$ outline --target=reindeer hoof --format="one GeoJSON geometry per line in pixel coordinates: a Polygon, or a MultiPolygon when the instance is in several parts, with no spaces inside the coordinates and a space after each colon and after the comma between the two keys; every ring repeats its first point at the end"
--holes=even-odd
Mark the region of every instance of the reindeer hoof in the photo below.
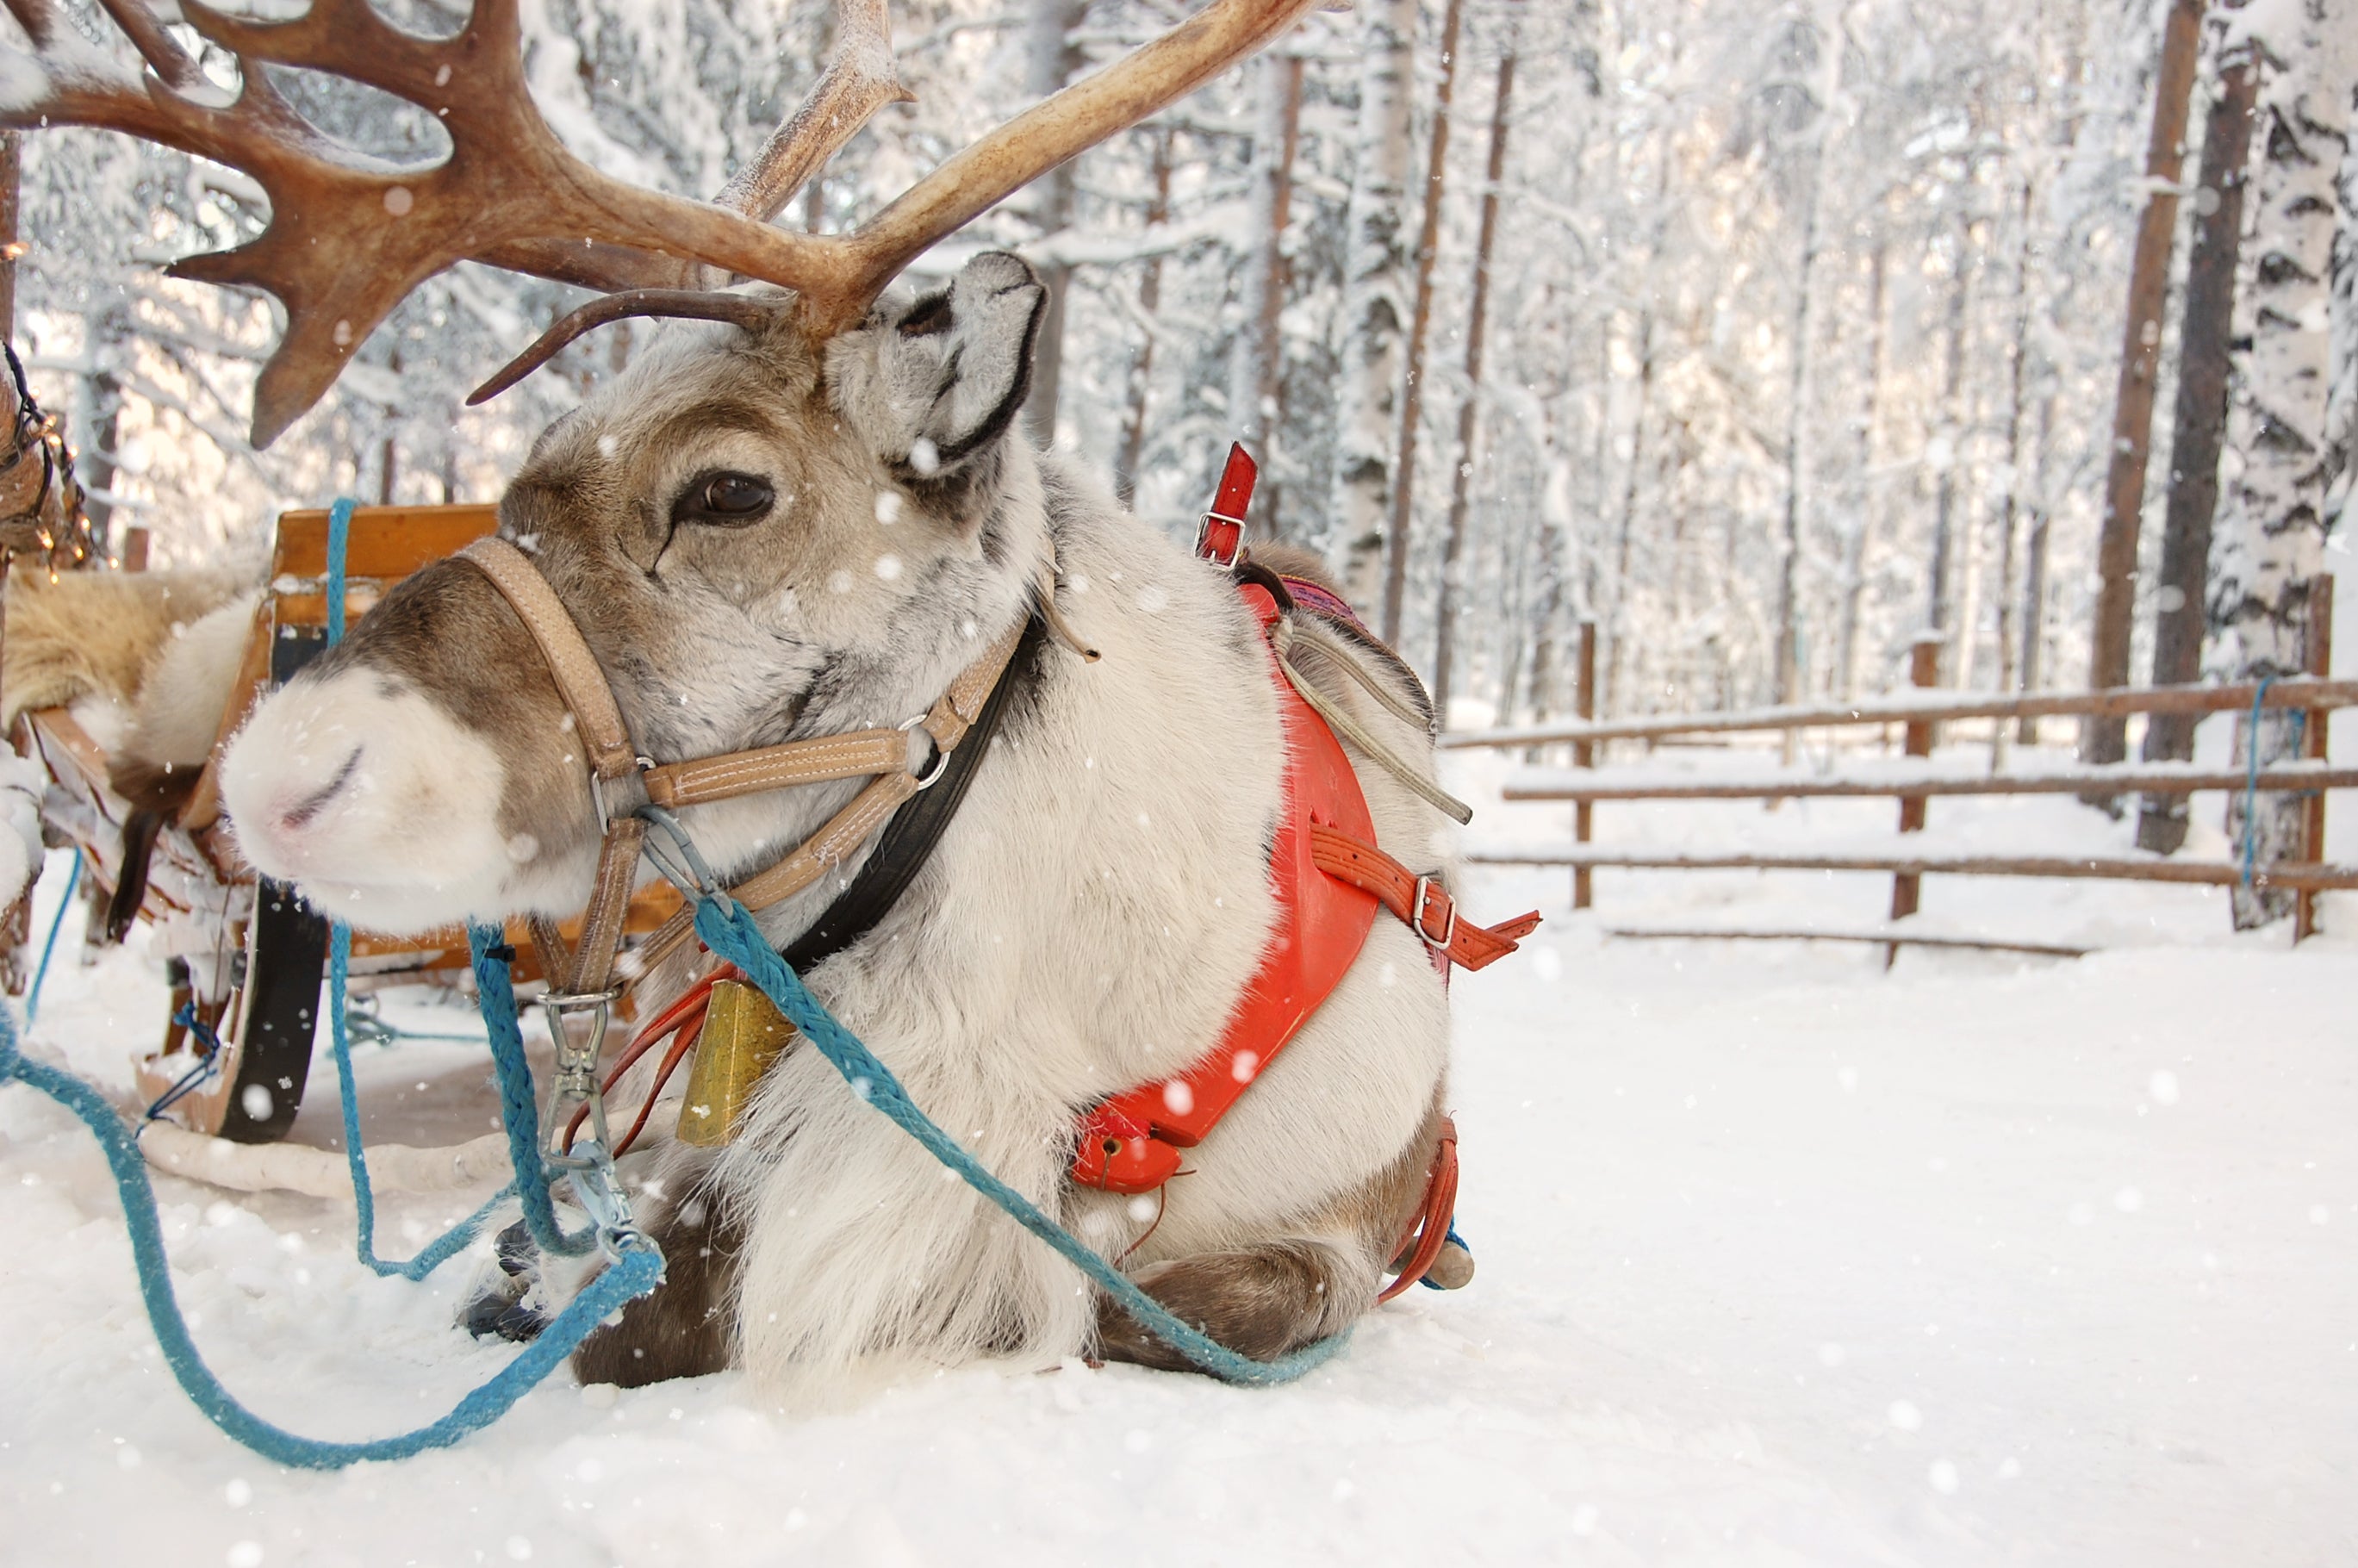
{"type": "Polygon", "coordinates": [[[1443,1290],[1452,1291],[1463,1288],[1472,1281],[1476,1271],[1475,1261],[1469,1250],[1460,1244],[1453,1240],[1444,1243],[1434,1260],[1422,1276],[1422,1282],[1443,1290]]]}
{"type": "Polygon", "coordinates": [[[460,1314],[460,1325],[477,1339],[495,1336],[519,1344],[535,1340],[549,1321],[540,1303],[537,1253],[522,1221],[503,1231],[495,1239],[497,1270],[481,1287],[460,1314]]]}

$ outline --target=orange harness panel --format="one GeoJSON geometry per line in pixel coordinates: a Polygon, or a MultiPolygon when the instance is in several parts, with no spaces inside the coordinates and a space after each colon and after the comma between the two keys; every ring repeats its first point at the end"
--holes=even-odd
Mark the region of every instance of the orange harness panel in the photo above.
{"type": "MultiPolygon", "coordinates": [[[[1276,687],[1287,753],[1284,793],[1271,865],[1278,916],[1263,957],[1215,1048],[1184,1074],[1116,1095],[1083,1114],[1073,1171],[1076,1183],[1127,1195],[1152,1192],[1177,1173],[1184,1150],[1197,1143],[1335,989],[1360,952],[1379,903],[1378,896],[1325,872],[1314,859],[1314,824],[1372,842],[1373,826],[1351,764],[1332,732],[1276,668],[1272,649],[1271,676],[1276,687]]],[[[1259,584],[1245,583],[1238,589],[1266,632],[1281,612],[1273,597],[1259,584]]]]}

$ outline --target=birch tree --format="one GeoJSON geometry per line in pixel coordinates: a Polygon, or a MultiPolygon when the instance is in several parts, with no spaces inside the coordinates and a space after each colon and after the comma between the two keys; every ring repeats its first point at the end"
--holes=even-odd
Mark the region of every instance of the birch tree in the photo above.
{"type": "Polygon", "coordinates": [[[1410,289],[1408,248],[1403,238],[1414,75],[1411,65],[1419,18],[1416,0],[1365,0],[1358,137],[1347,221],[1341,376],[1336,408],[1336,465],[1328,525],[1329,551],[1357,602],[1375,604],[1382,589],[1387,520],[1397,448],[1404,334],[1410,289]]]}
{"type": "MultiPolygon", "coordinates": [[[[2259,146],[2250,198],[2255,208],[2253,277],[2242,306],[2229,441],[2241,465],[2226,490],[2213,543],[2209,621],[2237,678],[2258,679],[2296,674],[2306,665],[2310,583],[2321,568],[2331,464],[2327,417],[2331,380],[2330,278],[2351,107],[2352,38],[2358,18],[2346,0],[2298,0],[2297,4],[2244,13],[2266,77],[2256,130],[2259,146]]],[[[2228,832],[2257,865],[2304,856],[2305,816],[2299,796],[2229,797],[2228,832]]],[[[2299,718],[2292,710],[2272,709],[2261,716],[2255,735],[2248,714],[2238,720],[2234,750],[2264,764],[2299,753],[2299,718]]],[[[2293,894],[2284,890],[2239,886],[2234,892],[2237,927],[2256,925],[2290,911],[2293,894]]]]}

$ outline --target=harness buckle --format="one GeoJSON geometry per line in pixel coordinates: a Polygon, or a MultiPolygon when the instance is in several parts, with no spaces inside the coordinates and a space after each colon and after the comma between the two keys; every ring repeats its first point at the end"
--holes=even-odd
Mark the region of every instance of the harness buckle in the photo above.
{"type": "Polygon", "coordinates": [[[1245,523],[1243,518],[1208,510],[1202,518],[1195,546],[1195,555],[1223,570],[1232,570],[1242,550],[1245,523]]]}
{"type": "Polygon", "coordinates": [[[1441,888],[1433,875],[1427,874],[1416,878],[1413,909],[1410,924],[1422,942],[1434,951],[1445,953],[1454,938],[1458,914],[1456,905],[1444,888],[1441,888]],[[1437,938],[1430,933],[1425,918],[1429,904],[1437,892],[1447,914],[1444,928],[1437,938]]]}

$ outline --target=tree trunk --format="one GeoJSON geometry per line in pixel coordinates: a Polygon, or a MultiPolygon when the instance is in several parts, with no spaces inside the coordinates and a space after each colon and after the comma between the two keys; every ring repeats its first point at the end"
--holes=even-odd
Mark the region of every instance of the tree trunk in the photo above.
{"type": "Polygon", "coordinates": [[[1622,498],[1616,549],[1616,568],[1611,590],[1607,663],[1601,712],[1617,714],[1627,625],[1628,579],[1639,475],[1643,464],[1654,369],[1655,311],[1650,303],[1641,313],[1639,335],[1639,385],[1630,453],[1622,498]]]}
{"type": "Polygon", "coordinates": [[[1872,474],[1884,364],[1887,327],[1886,316],[1887,244],[1880,238],[1871,254],[1868,362],[1859,434],[1857,463],[1857,512],[1846,539],[1837,659],[1837,693],[1845,699],[1855,694],[1856,655],[1866,578],[1865,570],[1875,510],[1872,474]]]}
{"type": "MultiPolygon", "coordinates": [[[[2221,64],[2216,92],[2208,114],[2184,298],[2171,460],[2154,624],[2152,684],[2182,684],[2201,676],[2208,561],[2218,492],[2219,458],[2229,411],[2229,366],[2250,139],[2257,82],[2256,64],[2246,52],[2221,64]]],[[[2141,848],[2167,856],[2182,846],[2189,826],[2187,796],[2147,795],[2141,801],[2136,839],[2141,848]]],[[[2147,718],[2141,755],[2147,761],[2192,759],[2195,725],[2190,715],[2152,715],[2147,718]]]]}
{"type": "Polygon", "coordinates": [[[1420,233],[1413,259],[1413,300],[1408,335],[1389,523],[1381,626],[1384,638],[1397,646],[1400,642],[1405,587],[1412,541],[1415,469],[1423,392],[1425,349],[1432,314],[1433,278],[1445,183],[1445,171],[1463,0],[1446,0],[1441,42],[1441,66],[1429,142],[1420,233]]]}
{"type": "MultiPolygon", "coordinates": [[[[1436,610],[1436,650],[1433,669],[1433,703],[1444,724],[1452,682],[1458,582],[1468,516],[1481,392],[1491,265],[1498,227],[1500,186],[1504,175],[1516,58],[1516,41],[1510,30],[1504,39],[1498,66],[1473,274],[1465,362],[1466,392],[1459,412],[1455,464],[1436,610]]],[[[1516,19],[1510,13],[1507,25],[1511,29],[1516,19]]],[[[1511,701],[1511,685],[1504,695],[1511,701]]]]}
{"type": "Polygon", "coordinates": [[[1971,270],[1972,229],[1969,223],[1960,230],[1955,275],[1950,300],[1947,351],[1942,407],[1948,451],[1937,475],[1935,526],[1930,574],[1927,625],[1934,633],[1948,631],[1950,582],[1957,506],[1956,473],[1961,464],[1967,425],[1957,407],[1963,395],[1971,270]]]}
{"type": "MultiPolygon", "coordinates": [[[[2225,491],[2215,532],[2210,601],[2211,627],[2225,643],[2236,679],[2291,675],[2305,667],[2309,582],[2321,569],[2326,502],[2330,338],[2325,323],[2340,168],[2352,102],[2346,61],[2353,23],[2346,0],[2323,0],[2304,11],[2285,13],[2290,36],[2262,39],[2271,74],[2256,125],[2264,138],[2254,178],[2255,261],[2238,338],[2229,439],[2244,464],[2225,491]]],[[[2305,812],[2299,796],[2272,795],[2249,804],[2239,791],[2229,797],[2229,836],[2260,865],[2305,856],[2305,812]]],[[[2235,755],[2255,754],[2261,766],[2299,752],[2299,721],[2288,710],[2264,715],[2255,740],[2247,715],[2238,720],[2235,755]]],[[[2283,890],[2238,886],[2234,892],[2235,925],[2246,929],[2289,912],[2293,897],[2283,890]]]]}
{"type": "MultiPolygon", "coordinates": [[[[2038,454],[2033,473],[2034,494],[2026,546],[2020,633],[2019,689],[2028,692],[2038,689],[2041,679],[2041,654],[2046,626],[2047,574],[2051,512],[2046,490],[2047,464],[2052,443],[2055,394],[2050,390],[2041,400],[2038,454]]],[[[2027,717],[2017,722],[2016,740],[2022,744],[2036,744],[2039,739],[2039,719],[2027,717]]]]}
{"type": "Polygon", "coordinates": [[[20,133],[11,130],[0,132],[0,341],[14,343],[17,267],[13,247],[18,237],[21,173],[20,133]]]}
{"type": "MultiPolygon", "coordinates": [[[[1055,438],[1066,308],[1071,269],[1066,263],[1050,261],[1037,267],[1046,296],[1035,343],[1033,374],[1026,406],[1027,424],[1035,441],[1045,449],[1055,438]]],[[[1087,15],[1087,0],[1033,0],[1028,22],[1026,89],[1036,103],[1064,87],[1082,62],[1082,53],[1070,37],[1087,15]]],[[[1055,239],[1072,222],[1077,157],[1065,162],[1037,181],[1033,219],[1041,238],[1055,239]]]]}
{"type": "MultiPolygon", "coordinates": [[[[1148,258],[1141,282],[1139,302],[1141,314],[1150,326],[1132,356],[1128,377],[1127,418],[1115,468],[1117,493],[1124,507],[1132,504],[1144,441],[1148,395],[1155,342],[1152,326],[1159,312],[1163,263],[1160,254],[1148,258]]],[[[1152,171],[1153,185],[1145,218],[1150,227],[1163,223],[1168,217],[1172,167],[1172,132],[1165,127],[1150,132],[1153,139],[1152,171]]]]}
{"type": "MultiPolygon", "coordinates": [[[[1797,699],[1800,693],[1798,578],[1801,535],[1803,403],[1809,370],[1812,321],[1812,286],[1818,255],[1819,223],[1827,127],[1822,124],[1810,181],[1791,315],[1787,419],[1784,444],[1785,489],[1779,557],[1773,669],[1773,701],[1780,705],[1797,699]]],[[[1823,48],[1838,54],[1830,39],[1823,48]]]]}
{"type": "Polygon", "coordinates": [[[1253,143],[1252,232],[1241,287],[1243,311],[1231,365],[1229,417],[1237,438],[1260,458],[1261,476],[1254,516],[1255,529],[1271,539],[1284,536],[1278,439],[1282,426],[1284,353],[1280,327],[1292,272],[1283,248],[1293,189],[1293,170],[1298,150],[1304,61],[1297,54],[1271,51],[1260,62],[1259,115],[1253,143]]]}
{"type": "MultiPolygon", "coordinates": [[[[2003,692],[2015,688],[2015,602],[2012,594],[2018,546],[2020,472],[2026,408],[2025,399],[2031,313],[2028,277],[2035,194],[2033,181],[2026,176],[2020,192],[2015,304],[2015,328],[2009,374],[2006,468],[2006,490],[2001,514],[2000,557],[1995,599],[1998,609],[1996,638],[1998,665],[1997,689],[2003,692]]],[[[2007,731],[2003,722],[1992,727],[1992,768],[2003,766],[2007,731]]]]}
{"type": "Polygon", "coordinates": [[[2328,410],[2329,515],[2337,516],[2343,529],[2358,521],[2353,497],[2358,497],[2358,81],[2353,81],[2345,135],[2345,151],[2339,179],[2340,217],[2333,253],[2331,316],[2331,384],[2328,410]]]}
{"type": "Polygon", "coordinates": [[[113,492],[117,480],[116,446],[123,399],[120,385],[111,372],[114,347],[122,332],[114,313],[103,306],[83,314],[84,357],[92,369],[72,385],[70,412],[66,423],[69,438],[74,448],[77,476],[86,490],[103,493],[89,496],[84,506],[92,536],[102,556],[106,553],[114,505],[103,496],[113,492]]]}
{"type": "MultiPolygon", "coordinates": [[[[2163,36],[2146,167],[2147,193],[2133,255],[2112,446],[2098,546],[2098,594],[2092,631],[2091,686],[2101,688],[2127,684],[2141,517],[2163,318],[2166,307],[2190,95],[2197,60],[2202,0],[2172,0],[2163,36]]],[[[2125,718],[2097,716],[2083,722],[2081,760],[2093,764],[2117,762],[2125,757],[2125,718]]]]}
{"type": "Polygon", "coordinates": [[[1340,564],[1349,595],[1359,604],[1377,603],[1383,585],[1386,511],[1390,498],[1401,379],[1401,352],[1408,293],[1408,258],[1401,231],[1410,154],[1410,114],[1413,80],[1410,59],[1418,22],[1417,0],[1368,0],[1363,11],[1366,38],[1356,166],[1347,217],[1341,362],[1336,438],[1336,462],[1328,528],[1328,554],[1340,564]]]}

